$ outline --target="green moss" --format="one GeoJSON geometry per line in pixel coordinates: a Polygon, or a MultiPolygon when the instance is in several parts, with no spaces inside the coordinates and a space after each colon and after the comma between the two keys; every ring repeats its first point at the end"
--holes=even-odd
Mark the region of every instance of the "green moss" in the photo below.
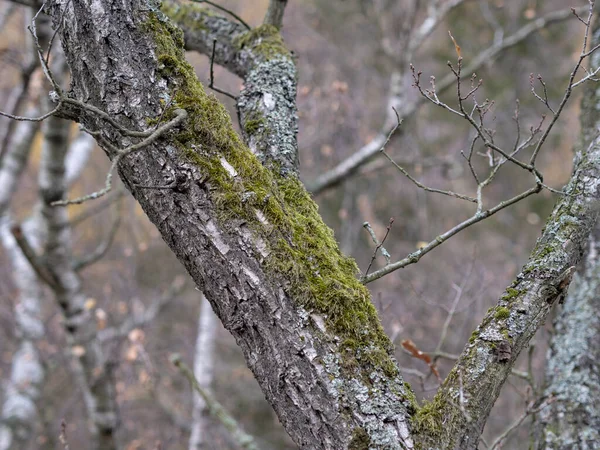
{"type": "Polygon", "coordinates": [[[473,343],[478,337],[479,333],[478,330],[474,330],[469,339],[469,343],[473,343]]]}
{"type": "Polygon", "coordinates": [[[503,320],[508,318],[509,316],[510,318],[510,311],[508,308],[504,307],[497,307],[496,310],[494,317],[499,320],[503,320]]]}
{"type": "MultiPolygon", "coordinates": [[[[358,268],[353,260],[342,255],[332,232],[323,222],[318,212],[318,208],[298,179],[294,177],[286,178],[264,167],[243,143],[233,129],[229,114],[213,95],[207,94],[184,57],[182,32],[158,13],[150,12],[144,27],[154,35],[160,73],[167,82],[173,97],[170,110],[165,112],[164,120],[168,120],[176,108],[186,109],[188,116],[185,129],[171,135],[170,139],[190,161],[200,167],[205,176],[211,197],[224,227],[234,227],[241,222],[245,223],[269,246],[269,255],[263,263],[264,270],[288,282],[284,290],[302,306],[312,312],[322,315],[329,330],[340,338],[340,349],[346,362],[342,365],[352,372],[348,376],[360,375],[364,380],[373,369],[380,369],[390,376],[397,375],[397,367],[391,356],[393,347],[382,328],[368,290],[357,278],[358,268]],[[268,221],[272,226],[264,225],[264,218],[268,221]],[[236,175],[230,173],[232,167],[236,175]]],[[[276,31],[264,26],[250,32],[239,43],[241,47],[252,44],[265,45],[269,42],[278,51],[283,42],[276,31]]]]}
{"type": "Polygon", "coordinates": [[[538,258],[543,258],[553,252],[553,250],[552,246],[547,245],[539,251],[539,253],[535,256],[538,258]]]}
{"type": "Polygon", "coordinates": [[[443,422],[442,411],[445,401],[438,394],[430,401],[425,401],[412,418],[413,431],[418,434],[426,435],[435,438],[441,436],[443,432],[443,422]]]}
{"type": "Polygon", "coordinates": [[[366,430],[362,427],[356,427],[353,432],[351,442],[349,443],[348,450],[367,450],[370,448],[371,440],[366,430]]]}
{"type": "Polygon", "coordinates": [[[509,301],[515,298],[521,294],[521,291],[517,289],[508,287],[506,290],[506,294],[501,297],[502,300],[509,301]]]}
{"type": "Polygon", "coordinates": [[[277,27],[268,24],[264,24],[249,31],[235,39],[234,44],[237,48],[242,49],[246,48],[251,49],[254,54],[268,60],[281,56],[290,58],[291,55],[282,38],[277,27]]]}
{"type": "Polygon", "coordinates": [[[178,4],[173,2],[164,2],[161,6],[161,11],[166,15],[170,17],[174,22],[183,26],[190,30],[203,31],[209,31],[204,21],[208,18],[216,16],[221,17],[216,12],[199,4],[187,3],[178,4]]]}
{"type": "Polygon", "coordinates": [[[249,135],[253,135],[257,133],[260,129],[266,127],[266,119],[256,112],[247,118],[244,123],[244,128],[245,132],[249,135]]]}

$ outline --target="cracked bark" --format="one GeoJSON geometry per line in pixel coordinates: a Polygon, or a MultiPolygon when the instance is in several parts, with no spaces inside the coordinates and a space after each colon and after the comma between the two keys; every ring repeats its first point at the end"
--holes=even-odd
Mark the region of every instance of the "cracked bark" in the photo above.
{"type": "MultiPolygon", "coordinates": [[[[176,31],[172,31],[161,13],[145,2],[121,0],[108,6],[107,2],[70,2],[59,33],[72,71],[72,95],[110,113],[123,126],[139,130],[147,128],[147,119],[161,115],[161,99],[175,98],[179,107],[187,104],[189,119],[186,129],[162,137],[159,141],[125,158],[119,168],[121,177],[210,302],[223,324],[235,337],[257,379],[285,427],[298,445],[312,448],[334,449],[367,438],[375,445],[410,449],[407,409],[411,407],[410,396],[393,362],[389,340],[384,336],[366,290],[356,280],[355,266],[340,254],[318,216],[314,205],[291,171],[281,170],[285,177],[262,168],[234,134],[228,117],[216,100],[206,95],[195,77],[188,76],[176,31]],[[288,241],[298,250],[304,243],[295,241],[292,233],[303,233],[301,228],[290,229],[290,216],[305,220],[317,237],[323,237],[331,267],[341,279],[321,279],[318,274],[323,263],[291,248],[277,254],[288,241]],[[223,219],[229,210],[219,205],[232,197],[220,183],[231,183],[230,178],[245,192],[233,191],[245,202],[261,209],[253,195],[264,191],[265,204],[276,207],[281,225],[273,225],[269,210],[255,209],[256,218],[233,216],[223,219]],[[321,304],[320,311],[307,311],[300,305],[326,300],[313,297],[311,289],[323,289],[323,282],[330,286],[329,295],[335,294],[358,310],[349,320],[357,326],[350,330],[342,319],[339,304],[321,304]],[[182,191],[136,189],[135,185],[163,186],[178,173],[185,172],[191,183],[182,191]],[[194,103],[187,103],[182,92],[193,95],[194,103]],[[189,139],[185,144],[177,140],[183,133],[189,139]],[[312,285],[303,277],[316,277],[312,285]],[[276,268],[285,261],[287,270],[276,268]],[[301,215],[293,209],[303,207],[301,215]],[[337,332],[334,323],[345,332],[337,332]],[[259,184],[251,183],[258,176],[259,184]]],[[[90,111],[81,110],[76,118],[92,130],[102,130],[103,138],[121,148],[129,142],[90,111]]],[[[289,56],[268,51],[260,56],[266,64],[279,63],[289,56]]],[[[60,19],[62,5],[52,1],[48,7],[56,22],[60,19]]],[[[248,38],[248,55],[265,40],[248,38]]],[[[282,169],[291,162],[289,151],[277,161],[282,169]]],[[[267,158],[277,158],[280,154],[265,152],[267,158]]]]}
{"type": "MultiPolygon", "coordinates": [[[[231,130],[231,125],[221,106],[203,90],[184,62],[178,35],[152,4],[122,0],[108,8],[104,1],[70,3],[60,32],[73,76],[73,96],[110,113],[123,126],[137,130],[146,129],[148,119],[162,115],[162,103],[175,98],[176,106],[188,109],[189,119],[185,128],[164,136],[147,148],[125,158],[118,173],[206,296],[226,328],[234,335],[269,402],[296,443],[307,448],[414,448],[415,444],[435,448],[475,448],[487,416],[513,364],[565,288],[563,275],[580,260],[584,243],[597,218],[600,165],[600,138],[577,154],[575,175],[566,189],[570,194],[559,201],[527,265],[493,310],[488,313],[432,403],[416,411],[411,435],[409,420],[415,409],[411,394],[397,373],[388,339],[384,338],[366,292],[355,285],[355,273],[334,244],[327,244],[328,254],[338,269],[332,279],[323,279],[319,258],[293,249],[304,244],[294,239],[295,234],[308,237],[290,222],[296,212],[311,219],[303,225],[325,240],[320,220],[302,188],[290,192],[289,185],[296,180],[289,148],[281,154],[261,144],[256,152],[274,171],[261,168],[231,130]],[[136,184],[163,186],[184,172],[191,182],[182,191],[136,189],[136,184]],[[284,213],[281,218],[255,200],[262,191],[262,200],[273,198],[284,213]],[[352,315],[352,331],[344,327],[345,313],[356,307],[362,308],[352,315]],[[342,301],[326,302],[331,294],[342,295],[342,301]],[[291,242],[292,246],[281,251],[280,242],[291,242]],[[458,404],[463,383],[465,404],[458,404]],[[316,286],[326,286],[326,291],[310,290],[316,286]]],[[[267,28],[237,34],[240,28],[230,24],[217,46],[216,59],[222,58],[223,64],[248,76],[252,55],[267,65],[286,60],[285,48],[264,47],[265,41],[277,37],[267,28]],[[227,43],[238,50],[227,55],[227,43]]],[[[132,143],[85,108],[74,115],[90,129],[101,131],[105,140],[121,148],[132,143]]],[[[61,4],[52,1],[50,9],[57,22],[61,16],[61,4]]]]}
{"type": "MultiPolygon", "coordinates": [[[[537,448],[550,450],[591,449],[600,442],[600,374],[597,363],[600,359],[600,318],[598,314],[600,307],[600,227],[596,226],[588,242],[586,256],[579,268],[563,307],[558,310],[554,323],[554,331],[547,357],[545,395],[555,399],[538,414],[534,437],[537,448]]],[[[581,146],[588,145],[596,136],[600,119],[600,108],[598,104],[600,93],[596,84],[587,85],[582,102],[581,122],[582,126],[581,146]]],[[[592,46],[600,42],[600,21],[595,21],[592,46]]],[[[600,63],[600,58],[594,57],[593,65],[600,63]]]]}

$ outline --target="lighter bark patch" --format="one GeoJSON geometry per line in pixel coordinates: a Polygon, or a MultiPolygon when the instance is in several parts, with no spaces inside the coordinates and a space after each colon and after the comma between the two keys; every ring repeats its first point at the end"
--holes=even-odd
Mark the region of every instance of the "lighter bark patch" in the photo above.
{"type": "Polygon", "coordinates": [[[223,167],[228,173],[231,177],[235,177],[239,174],[238,173],[235,169],[225,158],[221,157],[220,162],[223,167]]]}
{"type": "Polygon", "coordinates": [[[266,226],[270,225],[269,221],[267,219],[264,214],[260,211],[259,210],[255,210],[255,214],[260,223],[266,226]]]}
{"type": "Polygon", "coordinates": [[[211,240],[220,253],[225,256],[230,250],[229,246],[222,240],[220,233],[215,225],[213,221],[209,221],[206,226],[207,232],[211,239],[211,240]]]}

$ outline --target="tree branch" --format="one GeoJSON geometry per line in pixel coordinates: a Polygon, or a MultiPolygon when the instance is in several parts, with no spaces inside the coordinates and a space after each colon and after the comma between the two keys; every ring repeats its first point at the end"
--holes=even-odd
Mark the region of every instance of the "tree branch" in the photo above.
{"type": "Polygon", "coordinates": [[[264,19],[263,23],[267,25],[271,25],[279,29],[282,27],[284,13],[287,5],[287,0],[270,0],[267,12],[264,19]]]}
{"type": "MultiPolygon", "coordinates": [[[[390,91],[386,109],[387,113],[383,126],[377,134],[375,138],[336,166],[306,185],[314,196],[334,187],[350,176],[354,175],[360,167],[372,160],[378,153],[390,132],[396,125],[396,120],[393,108],[398,109],[401,120],[407,120],[415,115],[425,101],[421,97],[407,104],[405,97],[400,94],[403,87],[402,80],[409,74],[396,72],[390,78],[390,91]]],[[[522,42],[532,34],[550,25],[561,22],[574,16],[569,8],[544,15],[532,21],[512,34],[496,42],[475,56],[462,72],[464,77],[469,77],[487,62],[491,61],[504,51],[522,42]]],[[[441,94],[454,85],[456,80],[452,73],[437,82],[437,93],[441,94]]],[[[587,7],[575,8],[578,13],[586,11],[587,7]]],[[[403,133],[402,128],[396,137],[403,133]]]]}

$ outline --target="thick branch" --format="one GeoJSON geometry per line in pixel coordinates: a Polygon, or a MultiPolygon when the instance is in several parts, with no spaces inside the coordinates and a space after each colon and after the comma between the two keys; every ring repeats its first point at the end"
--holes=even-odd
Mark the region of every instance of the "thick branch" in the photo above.
{"type": "MultiPolygon", "coordinates": [[[[411,394],[400,377],[392,355],[392,345],[383,332],[368,293],[356,278],[356,264],[341,255],[330,230],[324,225],[312,200],[293,173],[267,170],[234,133],[229,116],[214,97],[206,94],[184,57],[182,35],[161,13],[139,0],[121,0],[103,8],[81,2],[50,2],[50,8],[56,21],[60,21],[62,7],[68,8],[60,33],[72,74],[72,95],[104,111],[111,111],[115,121],[127,129],[140,130],[158,116],[170,121],[176,108],[187,111],[186,123],[121,161],[119,171],[122,179],[206,296],[226,328],[234,335],[265,394],[287,431],[300,446],[317,449],[336,449],[358,441],[391,448],[413,447],[408,428],[408,411],[414,406],[411,394]],[[183,172],[189,182],[177,189],[142,189],[135,186],[163,186],[183,172]],[[97,35],[114,37],[115,41],[96,39],[97,35]],[[170,108],[163,112],[166,98],[170,108]]],[[[265,64],[281,62],[282,42],[268,26],[251,31],[240,44],[244,54],[262,46],[261,57],[265,64]]],[[[114,147],[124,139],[121,129],[114,127],[89,108],[82,108],[80,121],[114,147]]]]}
{"type": "Polygon", "coordinates": [[[263,23],[267,25],[272,25],[279,29],[282,27],[284,13],[287,5],[287,0],[270,0],[267,12],[263,23]]]}
{"type": "MultiPolygon", "coordinates": [[[[244,140],[261,161],[278,166],[283,173],[298,173],[298,152],[296,139],[298,124],[296,105],[297,75],[295,64],[275,25],[267,21],[261,27],[248,31],[239,25],[216,15],[212,11],[193,5],[180,6],[163,8],[184,32],[186,49],[200,52],[210,57],[212,62],[225,66],[231,71],[243,78],[244,87],[237,100],[237,104],[244,140]]],[[[269,9],[282,14],[286,2],[274,0],[269,9]]]]}
{"type": "Polygon", "coordinates": [[[442,447],[468,449],[475,448],[488,415],[516,359],[545,320],[552,308],[564,295],[575,267],[581,259],[587,239],[597,219],[600,183],[600,137],[597,136],[591,144],[576,154],[575,161],[575,170],[562,198],[558,202],[528,262],[496,306],[489,311],[463,351],[459,360],[440,388],[433,402],[419,412],[419,422],[425,437],[425,442],[442,442],[442,447]],[[461,389],[459,381],[463,380],[466,416],[458,402],[458,394],[461,389]],[[433,425],[443,422],[444,426],[437,428],[433,425]]]}
{"type": "MultiPolygon", "coordinates": [[[[550,345],[546,367],[546,379],[545,396],[554,396],[554,402],[539,414],[534,436],[538,448],[561,450],[591,447],[600,441],[600,374],[598,370],[598,362],[600,358],[600,319],[598,312],[600,305],[600,261],[598,257],[600,249],[600,229],[597,225],[588,242],[586,256],[574,279],[573,284],[565,301],[564,307],[559,310],[554,321],[554,332],[550,345]]],[[[582,101],[582,130],[581,145],[587,145],[597,134],[600,121],[599,95],[596,84],[590,84],[586,88],[582,101]]],[[[591,41],[592,48],[600,42],[600,21],[596,20],[591,41]]]]}
{"type": "Polygon", "coordinates": [[[191,3],[177,4],[169,2],[164,2],[162,9],[184,32],[185,48],[190,51],[195,51],[210,57],[213,49],[213,42],[216,42],[213,62],[226,68],[234,74],[243,78],[249,67],[253,65],[253,55],[249,52],[241,52],[238,44],[240,40],[248,31],[244,26],[225,17],[205,7],[191,3]]]}

